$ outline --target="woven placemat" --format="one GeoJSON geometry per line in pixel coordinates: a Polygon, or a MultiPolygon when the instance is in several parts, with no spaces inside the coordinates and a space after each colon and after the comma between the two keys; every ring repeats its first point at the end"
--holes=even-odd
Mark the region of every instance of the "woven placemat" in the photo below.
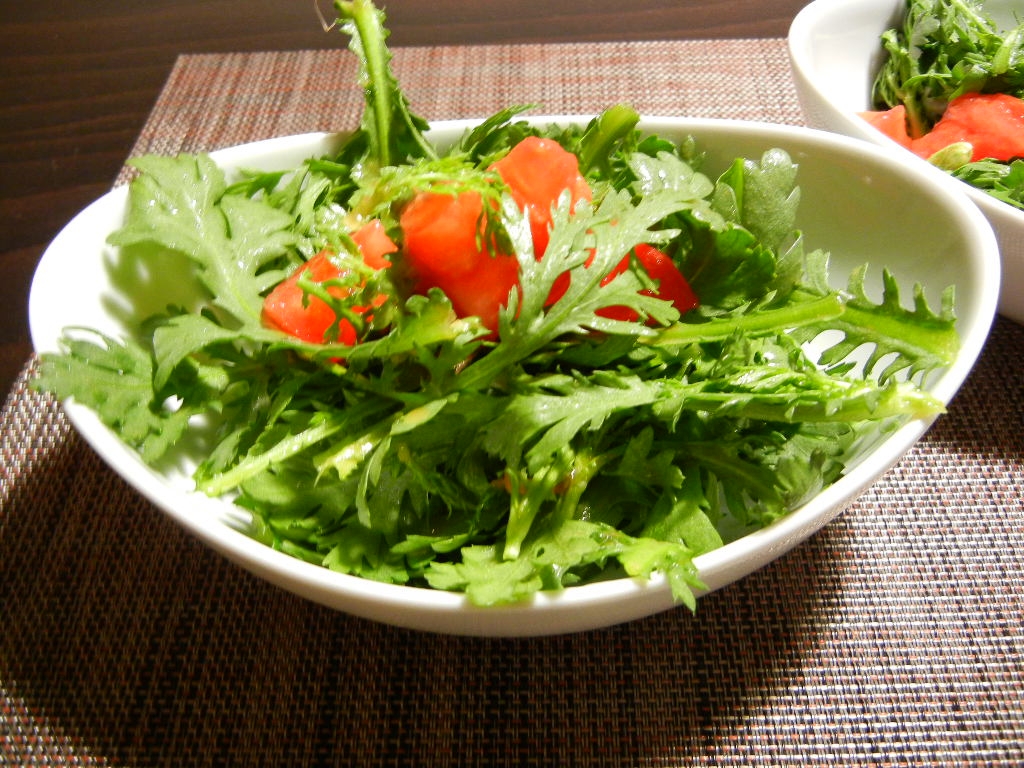
{"type": "MultiPolygon", "coordinates": [[[[388,627],[328,610],[265,584],[199,544],[111,473],[70,427],[57,404],[27,389],[30,360],[0,413],[0,765],[56,766],[585,765],[601,766],[1020,765],[1024,763],[1024,437],[1024,328],[1000,318],[975,370],[945,415],[910,454],[834,523],[763,570],[702,600],[695,616],[683,608],[601,631],[527,640],[497,640],[436,636],[388,627]]],[[[548,113],[587,113],[623,100],[648,113],[801,122],[782,40],[398,49],[394,64],[415,108],[429,118],[481,116],[510,103],[540,103],[548,113]]],[[[362,107],[351,56],[341,51],[181,57],[138,140],[137,151],[201,150],[276,135],[351,126],[362,107]]]]}

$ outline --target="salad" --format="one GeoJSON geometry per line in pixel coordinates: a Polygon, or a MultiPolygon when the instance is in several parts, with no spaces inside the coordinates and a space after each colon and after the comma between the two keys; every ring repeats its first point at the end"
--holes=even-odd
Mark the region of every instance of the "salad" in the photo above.
{"type": "Polygon", "coordinates": [[[737,160],[716,179],[700,173],[700,146],[641,133],[635,111],[619,104],[579,127],[526,122],[515,105],[481,122],[449,147],[431,143],[427,122],[413,112],[390,67],[384,14],[369,0],[338,0],[339,23],[360,61],[366,111],[337,152],[283,173],[249,172],[230,178],[205,154],[137,157],[123,225],[108,237],[123,259],[175,252],[188,261],[198,300],[141,320],[126,339],[69,328],[61,351],[42,356],[34,386],[88,406],[147,462],[157,465],[175,455],[183,438],[203,448],[194,486],[251,512],[251,536],[299,559],[367,579],[464,593],[475,605],[496,605],[595,580],[663,573],[676,599],[692,607],[701,584],[693,558],[776,521],[839,477],[867,446],[905,422],[944,410],[920,381],[953,361],[958,347],[951,287],[933,311],[916,285],[912,309],[902,306],[900,285],[885,271],[880,302],[866,295],[866,266],[851,274],[845,291],[829,286],[827,252],[806,248],[798,226],[798,168],[781,149],[737,160]]]}
{"type": "Polygon", "coordinates": [[[977,0],[908,0],[902,26],[883,32],[882,43],[886,57],[872,87],[873,110],[861,114],[867,121],[906,148],[962,180],[1015,207],[1024,209],[1024,23],[1004,32],[977,0]]]}

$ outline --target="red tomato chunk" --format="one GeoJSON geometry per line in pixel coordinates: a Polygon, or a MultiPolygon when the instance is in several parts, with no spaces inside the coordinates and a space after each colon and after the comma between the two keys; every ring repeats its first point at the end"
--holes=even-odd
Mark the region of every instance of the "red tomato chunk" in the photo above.
{"type": "MultiPolygon", "coordinates": [[[[343,274],[332,260],[330,252],[325,250],[314,256],[273,289],[264,301],[263,316],[265,323],[303,341],[317,343],[329,342],[328,333],[337,318],[333,309],[320,298],[306,294],[297,283],[302,276],[315,283],[322,283],[340,278],[343,274]]],[[[374,220],[353,234],[353,239],[360,248],[364,262],[373,269],[383,269],[391,266],[385,255],[397,250],[378,220],[374,220]]],[[[340,319],[338,323],[338,342],[352,347],[358,340],[356,330],[348,320],[340,319]]],[[[352,306],[353,313],[363,314],[387,301],[387,296],[377,295],[370,306],[352,306]]],[[[333,297],[343,299],[352,293],[351,289],[340,286],[331,286],[326,290],[333,297]]]]}
{"type": "Polygon", "coordinates": [[[957,98],[948,105],[941,119],[928,134],[913,142],[912,149],[918,155],[927,158],[945,147],[958,142],[969,142],[973,148],[972,161],[991,159],[1005,162],[1024,155],[1024,100],[1005,94],[984,94],[970,93],[957,98]]]}
{"type": "Polygon", "coordinates": [[[572,207],[582,200],[591,201],[592,193],[589,185],[579,172],[577,157],[562,148],[556,141],[534,137],[528,137],[515,146],[507,155],[492,166],[500,175],[520,208],[529,215],[535,255],[539,259],[547,248],[552,222],[552,208],[564,191],[570,190],[572,207]]]}
{"type": "Polygon", "coordinates": [[[862,117],[883,133],[922,158],[928,159],[941,150],[953,144],[965,142],[972,146],[972,161],[990,159],[1006,162],[1024,156],[1024,100],[1007,94],[989,94],[967,93],[950,102],[941,118],[927,134],[916,138],[908,135],[905,107],[899,105],[888,110],[860,113],[862,117]]]}
{"type": "Polygon", "coordinates": [[[404,235],[403,254],[408,259],[415,278],[414,290],[423,294],[432,287],[443,289],[458,316],[478,316],[488,329],[496,329],[499,309],[506,303],[511,288],[517,282],[518,264],[514,257],[494,252],[492,243],[485,243],[482,196],[474,192],[455,194],[424,192],[415,196],[400,214],[400,226],[404,235]]]}

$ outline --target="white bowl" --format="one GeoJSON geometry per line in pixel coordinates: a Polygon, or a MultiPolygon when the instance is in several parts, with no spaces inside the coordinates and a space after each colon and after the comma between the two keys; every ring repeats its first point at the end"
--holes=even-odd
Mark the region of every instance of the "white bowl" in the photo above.
{"type": "MultiPolygon", "coordinates": [[[[884,57],[880,36],[884,31],[900,25],[906,6],[905,0],[815,0],[797,14],[789,30],[788,47],[799,99],[808,125],[862,139],[884,146],[898,148],[908,165],[922,169],[939,182],[965,188],[968,196],[984,213],[996,232],[1002,255],[1002,283],[997,311],[1018,322],[1024,322],[1024,212],[954,178],[904,149],[860,118],[857,113],[871,109],[871,88],[884,57]]],[[[1013,10],[1020,11],[1020,0],[987,0],[986,10],[999,24],[1013,25],[1013,10]]]]}
{"type": "MultiPolygon", "coordinates": [[[[810,246],[831,250],[835,284],[843,287],[851,269],[869,260],[877,272],[888,266],[907,289],[918,280],[935,306],[944,287],[957,284],[959,330],[963,346],[953,366],[930,381],[929,390],[948,404],[974,363],[991,325],[998,285],[998,251],[991,227],[958,189],[932,183],[931,176],[914,167],[908,171],[901,157],[842,136],[795,127],[723,121],[663,118],[645,120],[640,127],[669,137],[694,136],[707,154],[706,172],[716,176],[737,156],[759,157],[767,149],[780,146],[798,163],[803,203],[799,218],[810,246]]],[[[569,588],[520,605],[489,608],[472,607],[460,594],[377,583],[305,563],[262,545],[239,530],[246,513],[229,503],[194,492],[186,465],[157,470],[147,466],[84,408],[70,401],[65,406],[72,423],[106,462],[146,497],[202,541],[251,572],[294,593],[351,614],[409,628],[465,635],[524,636],[571,632],[607,626],[669,609],[674,605],[665,580],[617,580],[569,588]]],[[[30,328],[37,352],[54,351],[64,326],[88,326],[119,336],[126,332],[124,307],[139,305],[140,297],[126,303],[124,291],[113,286],[106,236],[122,221],[127,189],[121,187],[98,200],[70,222],[47,249],[36,272],[30,298],[30,328]]],[[[698,558],[699,574],[710,590],[718,589],[769,563],[822,527],[889,468],[920,438],[930,424],[917,420],[896,431],[837,482],[776,524],[698,558]]],[[[280,170],[296,167],[304,158],[326,154],[338,142],[335,135],[311,134],[255,143],[217,152],[213,157],[225,168],[280,170]]],[[[433,133],[440,141],[460,135],[469,122],[437,123],[433,133]]],[[[173,274],[161,274],[163,284],[173,284],[173,274]]],[[[159,310],[168,297],[153,297],[159,310]]]]}

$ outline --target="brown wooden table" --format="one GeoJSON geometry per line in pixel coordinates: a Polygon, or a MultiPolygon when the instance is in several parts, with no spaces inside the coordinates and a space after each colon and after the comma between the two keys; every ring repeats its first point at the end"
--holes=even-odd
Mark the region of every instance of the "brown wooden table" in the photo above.
{"type": "MultiPolygon", "coordinates": [[[[158,4],[131,0],[94,0],[72,3],[57,0],[5,3],[0,28],[0,390],[5,394],[28,358],[27,298],[32,274],[45,245],[77,211],[110,188],[178,55],[182,53],[332,48],[343,44],[340,35],[323,31],[314,0],[164,0],[158,4]]],[[[387,9],[392,46],[494,43],[757,37],[782,37],[804,0],[640,0],[625,4],[612,0],[580,0],[569,5],[542,0],[506,0],[500,3],[459,0],[406,0],[380,4],[387,9]]],[[[331,0],[319,0],[323,14],[332,19],[331,0]]]]}

